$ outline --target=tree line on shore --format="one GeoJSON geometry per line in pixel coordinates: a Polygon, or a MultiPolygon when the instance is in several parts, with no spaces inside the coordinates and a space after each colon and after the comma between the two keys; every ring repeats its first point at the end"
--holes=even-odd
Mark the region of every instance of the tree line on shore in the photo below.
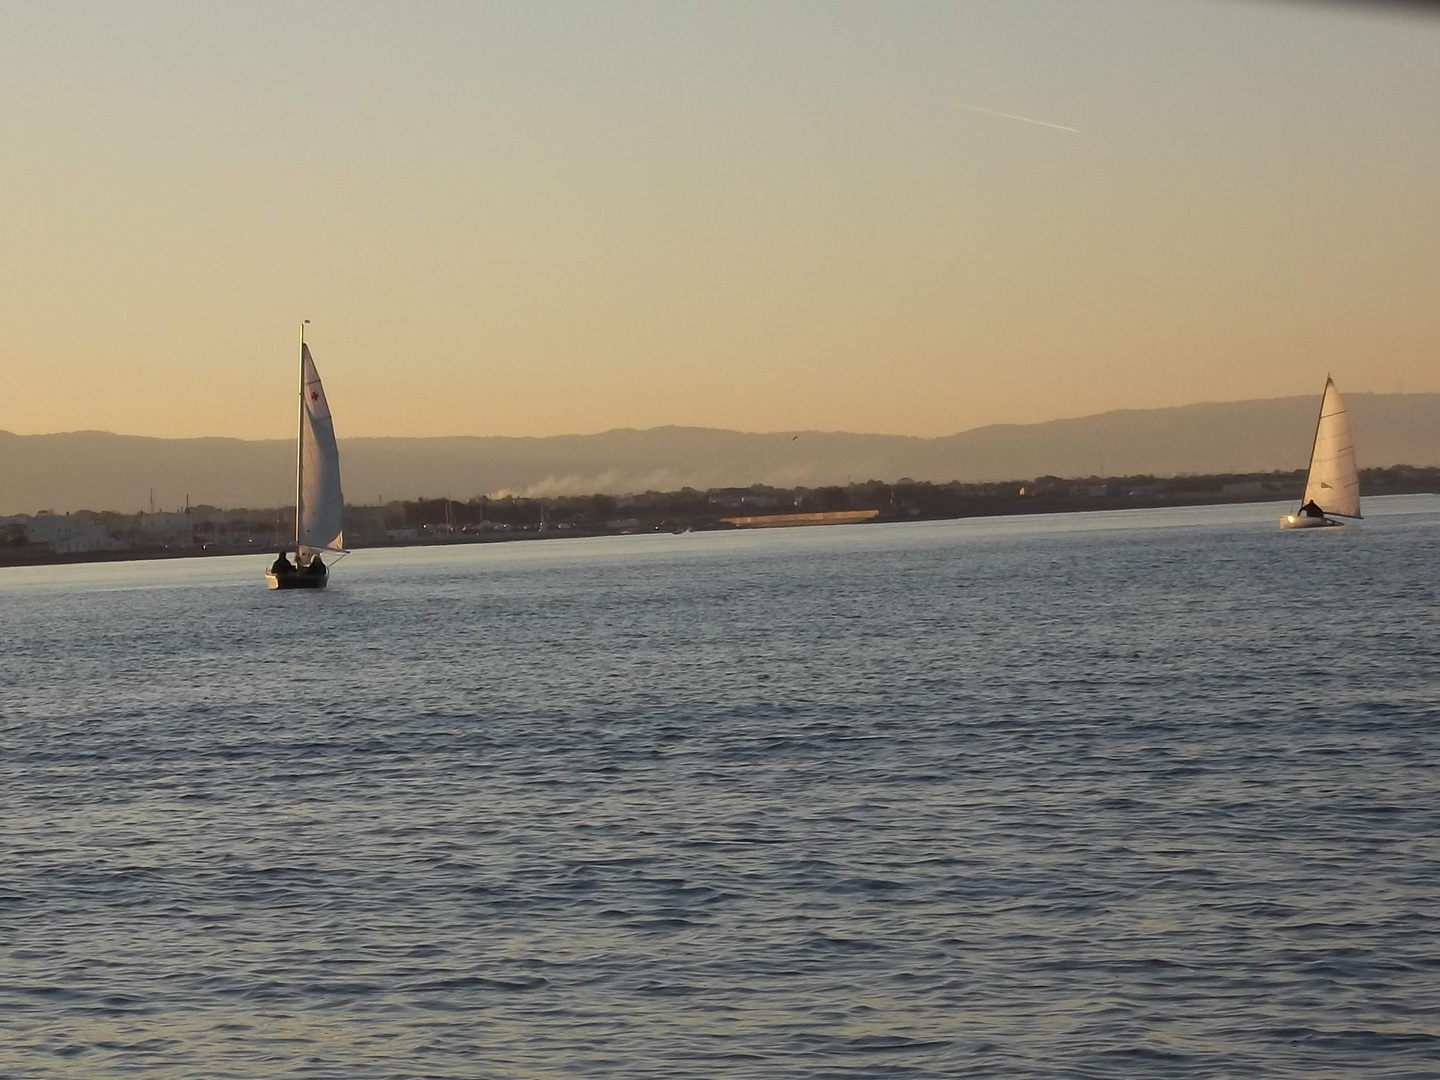
{"type": "MultiPolygon", "coordinates": [[[[1064,478],[1053,476],[997,483],[936,483],[903,479],[893,483],[871,480],[843,485],[780,488],[767,485],[615,495],[488,495],[468,499],[422,498],[346,508],[347,545],[359,547],[414,543],[472,541],[546,535],[576,535],[735,527],[726,519],[873,510],[875,521],[898,521],[1299,498],[1306,477],[1303,470],[1280,472],[1163,477],[1147,476],[1064,478]]],[[[127,554],[227,553],[278,548],[286,543],[294,529],[292,508],[226,509],[201,505],[168,514],[126,514],[109,511],[80,511],[63,517],[68,529],[56,530],[57,514],[7,519],[0,526],[0,561],[23,562],[59,557],[122,557],[127,554]]],[[[1362,491],[1368,495],[1440,491],[1440,468],[1396,466],[1362,471],[1362,491]]]]}
{"type": "MultiPolygon", "coordinates": [[[[723,527],[727,517],[875,510],[878,520],[938,519],[1015,513],[1273,500],[1299,497],[1305,483],[1305,469],[1287,471],[1166,477],[1148,476],[1065,478],[1046,476],[1030,480],[989,483],[937,483],[904,479],[891,483],[872,480],[844,485],[786,488],[757,485],[746,488],[695,489],[616,496],[481,496],[463,502],[438,498],[392,502],[383,507],[387,528],[423,529],[439,526],[474,530],[487,524],[554,529],[566,524],[603,530],[607,525],[649,529],[667,527],[723,527]]],[[[1440,491],[1440,468],[1395,467],[1363,470],[1362,490],[1371,495],[1440,491]]]]}

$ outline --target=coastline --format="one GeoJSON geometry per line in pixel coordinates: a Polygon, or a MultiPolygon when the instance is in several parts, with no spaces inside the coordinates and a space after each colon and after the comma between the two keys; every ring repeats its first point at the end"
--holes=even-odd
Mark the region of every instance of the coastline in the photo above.
{"type": "MultiPolygon", "coordinates": [[[[1298,470],[1286,473],[1054,478],[987,484],[867,481],[838,487],[780,489],[757,484],[747,488],[688,489],[623,496],[478,497],[467,501],[428,499],[343,508],[348,550],[443,546],[643,534],[815,527],[838,524],[870,524],[1266,503],[1298,505],[1306,474],[1298,470]]],[[[74,530],[88,529],[98,545],[69,552],[25,535],[24,526],[10,523],[8,535],[0,530],[0,568],[184,559],[253,554],[268,555],[293,546],[288,534],[294,508],[230,509],[204,506],[165,516],[169,535],[148,537],[137,529],[144,516],[76,511],[74,530]]],[[[1363,497],[1430,494],[1440,491],[1440,467],[1391,466],[1361,470],[1363,497]]],[[[35,518],[60,524],[50,531],[60,537],[71,537],[71,515],[35,518]]]]}
{"type": "MultiPolygon", "coordinates": [[[[1002,504],[951,514],[886,514],[876,511],[861,517],[835,515],[836,520],[798,520],[800,514],[749,515],[740,526],[720,519],[684,525],[596,529],[556,528],[484,533],[440,533],[421,540],[400,540],[352,545],[352,551],[398,548],[454,546],[661,533],[736,531],[758,528],[814,528],[837,524],[881,524],[1049,514],[1075,514],[1129,510],[1238,505],[1277,502],[1272,493],[1260,497],[1132,499],[1049,500],[1039,499],[991,500],[1002,504]]],[[[29,552],[14,558],[0,548],[0,569],[26,567],[165,560],[274,554],[272,546],[257,544],[248,548],[218,547],[178,547],[66,553],[29,552]]],[[[1428,490],[1388,491],[1373,495],[1434,494],[1428,490]]]]}

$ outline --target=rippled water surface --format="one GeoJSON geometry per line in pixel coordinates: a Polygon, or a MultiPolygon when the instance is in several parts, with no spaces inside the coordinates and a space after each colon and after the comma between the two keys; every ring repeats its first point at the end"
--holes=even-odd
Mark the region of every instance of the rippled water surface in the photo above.
{"type": "Polygon", "coordinates": [[[266,592],[263,557],[0,570],[0,1077],[750,1077],[1437,1077],[1440,1068],[1440,499],[1370,500],[1366,522],[1343,530],[1281,534],[1271,506],[361,552],[340,564],[325,594],[266,592]]]}

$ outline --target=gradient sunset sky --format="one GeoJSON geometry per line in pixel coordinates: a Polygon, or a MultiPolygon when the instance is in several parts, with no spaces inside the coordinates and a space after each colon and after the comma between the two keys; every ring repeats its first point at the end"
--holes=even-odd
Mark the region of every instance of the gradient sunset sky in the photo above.
{"type": "Polygon", "coordinates": [[[293,432],[296,326],[305,317],[341,435],[549,434],[674,424],[765,430],[832,429],[937,435],[995,422],[1029,422],[1119,408],[1318,393],[1328,370],[1344,391],[1440,391],[1440,18],[1401,8],[1257,0],[1006,0],[874,2],[346,3],[0,3],[0,429],[26,433],[96,428],[143,435],[281,437],[293,432]]]}

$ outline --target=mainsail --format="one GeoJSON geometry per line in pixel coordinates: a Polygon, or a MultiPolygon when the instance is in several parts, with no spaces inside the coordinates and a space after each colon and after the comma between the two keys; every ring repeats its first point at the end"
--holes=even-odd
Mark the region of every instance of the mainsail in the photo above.
{"type": "Polygon", "coordinates": [[[1353,443],[1346,407],[1332,380],[1327,378],[1313,448],[1308,479],[1303,502],[1313,502],[1328,514],[1360,518],[1359,482],[1353,443]]]}
{"type": "Polygon", "coordinates": [[[321,381],[307,345],[302,343],[301,372],[301,399],[298,456],[296,541],[298,551],[305,560],[314,552],[343,550],[343,499],[341,489],[338,452],[331,415],[321,381]]]}

